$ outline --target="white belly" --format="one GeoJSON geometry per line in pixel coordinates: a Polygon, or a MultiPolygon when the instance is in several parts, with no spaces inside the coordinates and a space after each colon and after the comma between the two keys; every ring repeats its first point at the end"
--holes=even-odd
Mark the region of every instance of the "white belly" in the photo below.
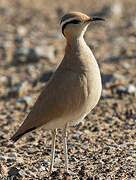
{"type": "Polygon", "coordinates": [[[76,117],[73,113],[73,118],[71,115],[71,117],[69,116],[68,118],[68,116],[64,118],[60,118],[53,120],[52,120],[45,124],[44,128],[47,130],[51,130],[60,128],[64,128],[67,122],[69,126],[72,126],[77,124],[85,118],[87,114],[81,115],[80,113],[80,116],[78,115],[79,113],[80,112],[76,113],[76,117]]]}

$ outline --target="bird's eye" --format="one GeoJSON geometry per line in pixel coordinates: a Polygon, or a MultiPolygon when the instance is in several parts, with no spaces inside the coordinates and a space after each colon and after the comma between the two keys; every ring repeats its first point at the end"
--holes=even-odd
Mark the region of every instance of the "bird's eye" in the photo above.
{"type": "Polygon", "coordinates": [[[74,20],[69,23],[75,24],[77,24],[81,23],[81,20],[74,20]]]}

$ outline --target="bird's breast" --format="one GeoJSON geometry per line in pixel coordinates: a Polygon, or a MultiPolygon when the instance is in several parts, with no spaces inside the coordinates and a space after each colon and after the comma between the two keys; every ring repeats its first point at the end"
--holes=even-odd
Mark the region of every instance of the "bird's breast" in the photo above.
{"type": "Polygon", "coordinates": [[[93,67],[93,68],[91,67],[89,71],[90,71],[87,76],[87,84],[88,94],[87,105],[88,105],[87,109],[90,111],[95,107],[99,100],[101,95],[102,88],[101,77],[99,68],[97,64],[97,62],[93,67]]]}

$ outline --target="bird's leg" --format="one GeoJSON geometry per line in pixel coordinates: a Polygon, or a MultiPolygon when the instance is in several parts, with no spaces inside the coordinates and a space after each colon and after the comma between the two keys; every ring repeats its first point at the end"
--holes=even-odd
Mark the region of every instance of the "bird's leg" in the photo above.
{"type": "Polygon", "coordinates": [[[63,136],[64,140],[63,138],[64,142],[63,140],[64,145],[64,149],[65,163],[65,169],[68,174],[68,159],[67,146],[67,124],[66,124],[63,131],[63,136]]]}
{"type": "Polygon", "coordinates": [[[50,175],[53,171],[54,157],[55,153],[55,147],[56,133],[56,129],[55,129],[53,130],[52,131],[52,142],[51,155],[51,160],[50,171],[50,175]]]}

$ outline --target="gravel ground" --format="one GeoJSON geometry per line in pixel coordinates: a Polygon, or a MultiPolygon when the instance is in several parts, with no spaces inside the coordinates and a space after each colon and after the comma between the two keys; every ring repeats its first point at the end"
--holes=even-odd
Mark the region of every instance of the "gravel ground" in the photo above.
{"type": "Polygon", "coordinates": [[[25,0],[20,1],[16,0],[1,0],[0,7],[0,109],[0,179],[4,180],[17,179],[38,179],[42,180],[50,179],[57,180],[61,179],[90,180],[115,180],[113,179],[125,180],[136,179],[136,117],[135,113],[136,109],[136,12],[136,1],[132,0],[118,0],[114,1],[110,0],[87,0],[65,1],[59,0],[55,1],[51,0],[33,0],[29,1],[25,0]],[[49,177],[51,141],[51,133],[42,128],[30,133],[15,144],[12,144],[9,140],[27,115],[42,89],[62,59],[64,52],[64,45],[65,41],[61,33],[59,22],[61,16],[70,11],[80,11],[90,15],[98,15],[105,18],[107,21],[92,24],[88,29],[85,38],[95,55],[98,61],[101,70],[103,82],[103,90],[101,100],[95,109],[87,116],[83,122],[76,126],[68,128],[68,141],[69,169],[74,173],[70,175],[64,174],[64,162],[62,142],[62,131],[58,130],[57,137],[55,163],[55,172],[49,177]]]}

